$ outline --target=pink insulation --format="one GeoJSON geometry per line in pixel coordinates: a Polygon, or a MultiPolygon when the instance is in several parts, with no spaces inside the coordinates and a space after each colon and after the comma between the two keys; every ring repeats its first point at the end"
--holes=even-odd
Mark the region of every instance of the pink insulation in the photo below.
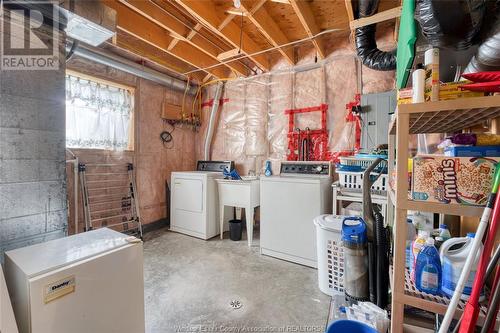
{"type": "MultiPolygon", "coordinates": [[[[219,120],[212,147],[213,159],[235,160],[239,173],[246,175],[250,171],[261,172],[266,159],[271,160],[274,174],[279,171],[279,161],[285,160],[288,148],[287,137],[289,122],[284,110],[317,106],[324,102],[328,105],[329,150],[333,152],[334,148],[345,147],[353,142],[345,139],[348,134],[354,140],[354,129],[345,123],[346,112],[345,105],[353,100],[358,90],[358,84],[362,84],[363,93],[375,93],[394,89],[394,72],[377,72],[360,66],[354,53],[347,44],[346,49],[338,50],[326,59],[315,64],[304,65],[288,70],[279,70],[245,79],[226,82],[224,97],[230,100],[219,109],[219,120]]],[[[315,113],[296,115],[295,126],[303,130],[308,126],[311,130],[320,128],[320,112],[315,113]]],[[[205,92],[204,102],[211,99],[215,90],[210,86],[205,92]]],[[[199,146],[205,132],[203,124],[197,140],[199,146]]],[[[210,108],[206,107],[203,111],[203,120],[207,117],[210,108]]],[[[202,156],[198,148],[198,159],[202,156]]]]}

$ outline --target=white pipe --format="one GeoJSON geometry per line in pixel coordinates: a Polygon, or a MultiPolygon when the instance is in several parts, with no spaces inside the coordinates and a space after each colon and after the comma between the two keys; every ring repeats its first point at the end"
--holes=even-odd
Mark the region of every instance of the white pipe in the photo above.
{"type": "Polygon", "coordinates": [[[217,113],[220,103],[220,99],[222,95],[222,91],[224,86],[224,82],[218,82],[217,85],[213,102],[208,121],[204,144],[204,160],[211,160],[211,153],[210,153],[213,136],[215,129],[215,124],[217,117],[217,113]]]}

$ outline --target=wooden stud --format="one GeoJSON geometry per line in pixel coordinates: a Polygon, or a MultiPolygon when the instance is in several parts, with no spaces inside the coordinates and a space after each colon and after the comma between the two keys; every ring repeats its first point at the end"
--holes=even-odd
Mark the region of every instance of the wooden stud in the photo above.
{"type": "MultiPolygon", "coordinates": [[[[165,57],[159,57],[156,55],[151,54],[151,50],[149,50],[142,46],[138,43],[135,43],[132,45],[128,42],[123,41],[121,37],[117,35],[115,47],[117,47],[127,52],[139,54],[144,58],[152,62],[173,72],[178,73],[183,73],[191,70],[194,68],[190,65],[186,64],[183,61],[184,66],[180,67],[173,64],[165,59],[165,57]]],[[[199,75],[203,72],[199,73],[193,73],[189,76],[199,81],[204,77],[199,75]]],[[[163,52],[161,49],[157,52],[163,52]]],[[[164,55],[169,56],[168,53],[164,55]]]]}
{"type": "Polygon", "coordinates": [[[401,5],[397,7],[393,8],[383,11],[368,17],[359,18],[350,22],[350,26],[351,30],[361,27],[381,22],[396,18],[401,16],[402,9],[401,5]]]}
{"type": "Polygon", "coordinates": [[[354,21],[354,14],[352,4],[352,0],[345,0],[345,4],[348,18],[349,18],[349,22],[354,21]]]}
{"type": "MultiPolygon", "coordinates": [[[[176,57],[193,66],[199,68],[209,67],[220,62],[208,57],[201,51],[182,41],[177,42],[176,48],[168,49],[173,39],[168,31],[144,17],[131,10],[125,5],[115,2],[110,2],[106,4],[117,11],[117,28],[122,31],[176,57]]],[[[228,77],[228,72],[223,68],[217,67],[205,71],[219,78],[223,78],[228,77]]]]}
{"type": "MultiPolygon", "coordinates": [[[[290,4],[291,4],[296,14],[309,37],[312,38],[318,34],[320,30],[315,20],[314,15],[308,3],[304,1],[298,0],[290,0],[290,4]]],[[[320,39],[312,39],[312,42],[317,51],[319,58],[324,59],[326,55],[324,49],[323,41],[320,39]]]]}
{"type": "MultiPolygon", "coordinates": [[[[247,14],[248,19],[252,22],[267,40],[275,47],[286,44],[290,42],[277,24],[267,11],[262,5],[265,1],[261,0],[259,4],[250,9],[248,8],[249,1],[242,3],[241,7],[247,14]]],[[[291,65],[295,65],[293,48],[284,49],[282,48],[277,49],[291,65]]]]}
{"type": "Polygon", "coordinates": [[[220,53],[216,58],[222,61],[232,58],[236,56],[240,53],[240,50],[238,49],[233,49],[228,51],[220,53]]]}
{"type": "MultiPolygon", "coordinates": [[[[217,56],[220,52],[220,49],[201,36],[197,35],[197,32],[203,27],[199,22],[191,30],[183,24],[157,7],[153,2],[141,0],[117,0],[122,4],[168,31],[175,37],[169,46],[169,51],[173,49],[177,44],[179,40],[183,40],[212,58],[216,60],[217,56]]],[[[242,76],[248,76],[248,70],[244,65],[239,62],[234,62],[225,65],[233,71],[242,76]]],[[[106,4],[107,4],[113,1],[107,1],[106,4]]]]}
{"type": "MultiPolygon", "coordinates": [[[[236,48],[240,48],[240,27],[233,22],[229,21],[226,26],[219,30],[219,27],[223,21],[218,15],[215,4],[211,1],[179,0],[173,0],[183,7],[187,11],[197,20],[214,33],[220,36],[236,48]]],[[[262,51],[260,47],[244,32],[241,37],[242,52],[248,55],[262,51]]],[[[262,69],[266,71],[270,69],[269,61],[265,55],[262,54],[248,57],[258,65],[262,69]]]]}

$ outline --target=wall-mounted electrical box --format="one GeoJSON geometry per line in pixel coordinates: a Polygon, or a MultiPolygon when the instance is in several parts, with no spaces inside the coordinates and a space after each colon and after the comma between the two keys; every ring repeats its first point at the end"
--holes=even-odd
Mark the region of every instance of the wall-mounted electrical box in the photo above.
{"type": "Polygon", "coordinates": [[[361,95],[361,148],[362,152],[368,153],[374,148],[382,144],[387,144],[388,132],[388,125],[390,121],[390,114],[394,113],[396,106],[396,92],[393,90],[387,92],[372,94],[367,94],[361,95]]]}
{"type": "Polygon", "coordinates": [[[182,120],[182,106],[165,102],[163,102],[162,109],[162,113],[161,118],[168,120],[182,120]]]}

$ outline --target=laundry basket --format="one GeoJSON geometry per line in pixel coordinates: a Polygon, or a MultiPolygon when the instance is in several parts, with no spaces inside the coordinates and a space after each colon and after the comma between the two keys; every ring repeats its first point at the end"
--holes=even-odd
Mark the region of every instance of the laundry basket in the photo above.
{"type": "Polygon", "coordinates": [[[326,294],[332,296],[337,294],[344,295],[343,274],[344,276],[344,261],[343,250],[341,240],[342,221],[345,216],[329,215],[320,215],[313,220],[316,227],[317,243],[318,277],[319,289],[326,294]]]}

